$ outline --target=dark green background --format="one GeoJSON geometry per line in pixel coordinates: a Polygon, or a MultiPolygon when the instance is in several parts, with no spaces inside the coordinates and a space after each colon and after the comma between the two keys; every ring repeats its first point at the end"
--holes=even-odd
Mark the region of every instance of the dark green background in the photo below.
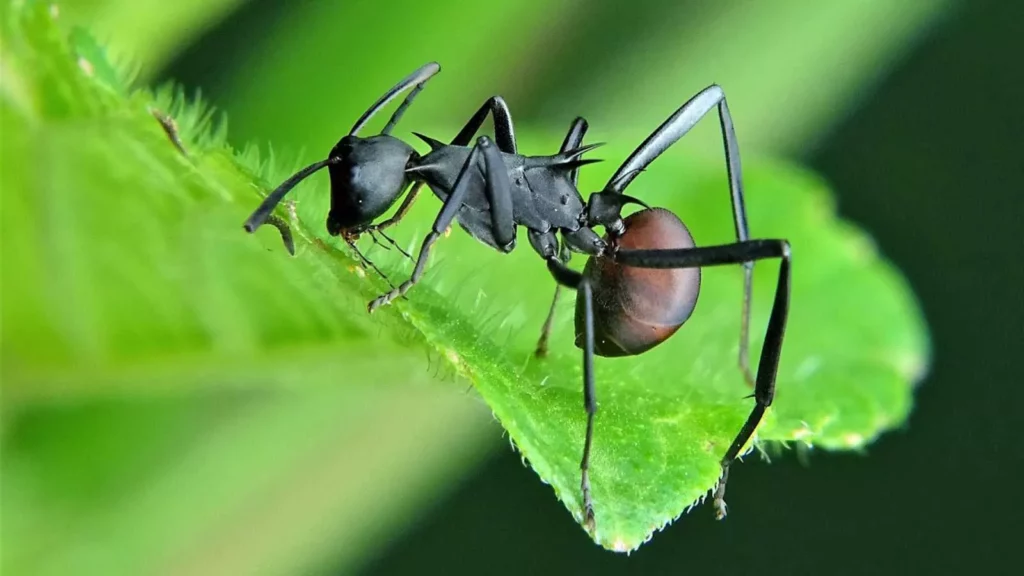
{"type": "MultiPolygon", "coordinates": [[[[816,149],[805,149],[801,160],[824,175],[837,189],[841,213],[865,227],[909,278],[921,301],[933,333],[934,362],[907,428],[884,436],[866,455],[815,453],[806,467],[793,457],[779,458],[773,465],[748,464],[730,485],[731,517],[717,524],[706,509],[698,508],[629,558],[595,548],[552,495],[510,450],[501,451],[423,518],[415,521],[364,570],[369,574],[424,573],[746,573],[1010,573],[1022,531],[1020,482],[1024,453],[1018,436],[1024,397],[1017,360],[1024,350],[1024,117],[1024,9],[1018,1],[999,2],[972,2],[933,30],[816,149]]],[[[242,63],[250,40],[274,25],[284,4],[259,0],[245,6],[179,56],[161,75],[202,89],[217,103],[220,72],[242,63]]],[[[592,72],[570,57],[537,65],[552,93],[531,95],[515,105],[518,121],[560,118],[575,79],[592,72]]],[[[591,13],[573,41],[608,52],[616,49],[615,41],[601,42],[596,32],[615,25],[642,27],[658,20],[652,3],[636,2],[631,16],[622,16],[622,6],[591,13]]]]}

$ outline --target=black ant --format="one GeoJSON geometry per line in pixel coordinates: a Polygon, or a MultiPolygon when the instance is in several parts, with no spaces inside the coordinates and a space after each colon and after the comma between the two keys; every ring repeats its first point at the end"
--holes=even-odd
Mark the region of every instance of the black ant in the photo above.
{"type": "MultiPolygon", "coordinates": [[[[557,285],[577,290],[574,344],[583,350],[584,396],[587,423],[581,467],[584,524],[593,531],[594,519],[588,474],[596,408],[593,354],[609,357],[639,355],[669,338],[692,314],[700,289],[700,267],[733,264],[745,267],[738,366],[754,389],[755,406],[721,460],[722,476],[713,495],[717,518],[726,516],[724,497],[729,468],[755,431],[773,398],[788,309],[790,290],[790,246],[785,239],[749,239],[737,141],[723,90],[712,84],[685,103],[634,151],[599,192],[592,193],[585,204],[576,184],[579,167],[591,162],[580,157],[597,145],[581,146],[588,125],[582,117],[574,120],[558,154],[547,156],[518,155],[510,113],[503,99],[492,96],[448,145],[417,133],[432,149],[425,156],[389,134],[425,83],[441,69],[435,62],[416,70],[379,99],[331,151],[328,158],[299,171],[269,195],[244,225],[250,233],[265,221],[274,207],[293,186],[319,169],[329,167],[331,182],[331,205],[326,230],[350,241],[363,232],[380,230],[395,224],[405,215],[424,183],[444,203],[419,251],[414,270],[409,280],[368,303],[370,312],[404,294],[421,278],[433,244],[455,219],[473,237],[507,254],[515,248],[517,226],[525,226],[531,247],[544,259],[557,285]],[[737,242],[698,248],[683,222],[670,211],[651,207],[623,192],[637,176],[709,112],[719,111],[737,242]],[[748,338],[753,262],[771,258],[781,258],[775,297],[756,374],[751,374],[748,361],[748,338]],[[363,138],[356,134],[379,109],[411,86],[412,90],[379,135],[363,138]],[[489,112],[493,118],[497,145],[486,135],[467,147],[489,112]],[[408,189],[408,194],[394,217],[378,225],[372,224],[408,189]],[[567,267],[570,251],[589,256],[582,273],[567,267]],[[643,209],[624,218],[622,211],[627,204],[637,204],[643,209]],[[605,228],[604,238],[593,231],[596,226],[605,228]]],[[[552,304],[536,353],[543,356],[554,310],[552,304]]]]}

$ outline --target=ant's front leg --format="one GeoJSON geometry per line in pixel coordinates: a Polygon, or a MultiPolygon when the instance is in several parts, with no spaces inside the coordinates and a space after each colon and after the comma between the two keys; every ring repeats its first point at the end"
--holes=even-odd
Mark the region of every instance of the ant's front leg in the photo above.
{"type": "Polygon", "coordinates": [[[393,239],[383,232],[384,230],[397,224],[407,215],[423,186],[423,182],[415,182],[410,189],[396,213],[391,217],[381,223],[368,226],[365,231],[372,236],[374,233],[379,234],[403,255],[411,260],[412,256],[407,252],[393,239]]]}
{"type": "Polygon", "coordinates": [[[403,295],[420,280],[433,245],[440,236],[449,227],[463,205],[465,199],[475,182],[471,177],[472,171],[477,166],[481,153],[484,159],[485,192],[491,207],[492,225],[492,234],[498,245],[510,249],[515,240],[515,224],[513,218],[512,200],[507,170],[499,152],[495,149],[489,137],[481,136],[470,152],[458,175],[451,191],[434,223],[431,231],[423,241],[412,276],[398,287],[380,296],[369,303],[367,311],[372,312],[381,306],[389,303],[395,298],[403,295]]]}
{"type": "Polygon", "coordinates": [[[423,186],[423,182],[416,181],[412,186],[395,215],[384,221],[378,224],[372,225],[367,228],[367,231],[380,232],[397,224],[405,217],[411,208],[423,186]]]}
{"type": "MultiPolygon", "coordinates": [[[[516,154],[517,148],[511,114],[505,101],[499,96],[494,96],[485,102],[449,144],[456,146],[464,146],[468,144],[475,133],[479,130],[489,113],[493,118],[497,148],[502,152],[516,154]]],[[[407,215],[422,188],[423,182],[415,182],[395,215],[379,224],[370,226],[367,231],[380,232],[397,224],[407,215]]],[[[416,135],[428,142],[433,149],[444,144],[422,135],[416,135]]],[[[576,124],[582,122],[582,131],[578,135],[578,140],[582,142],[582,134],[586,129],[586,122],[577,118],[576,124]]],[[[570,136],[580,128],[575,124],[570,136]]],[[[383,236],[394,245],[399,247],[386,236],[383,236]]],[[[411,258],[407,253],[398,248],[402,253],[411,258]]],[[[411,100],[414,94],[410,94],[407,100],[411,100]]]]}

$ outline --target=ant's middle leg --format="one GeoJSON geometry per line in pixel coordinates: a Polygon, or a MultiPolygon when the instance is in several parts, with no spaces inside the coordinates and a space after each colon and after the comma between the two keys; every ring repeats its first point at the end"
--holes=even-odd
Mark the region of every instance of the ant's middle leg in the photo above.
{"type": "Polygon", "coordinates": [[[491,207],[492,225],[492,234],[498,245],[504,251],[510,251],[515,243],[515,224],[513,218],[512,200],[506,167],[498,151],[494,149],[493,144],[489,137],[482,136],[471,150],[456,179],[451,192],[446,199],[434,223],[431,231],[423,241],[412,276],[398,287],[380,296],[369,303],[367,311],[372,312],[381,306],[404,294],[420,280],[433,245],[455,219],[475,181],[472,177],[472,173],[476,168],[482,154],[484,162],[485,192],[491,207]]]}
{"type": "Polygon", "coordinates": [[[587,415],[587,419],[582,458],[580,463],[583,524],[588,530],[593,531],[596,525],[592,502],[589,475],[591,453],[597,408],[593,360],[594,356],[594,324],[591,286],[581,273],[570,268],[560,261],[556,253],[558,244],[553,232],[539,233],[530,231],[531,244],[546,260],[548,269],[558,285],[578,291],[577,298],[582,298],[584,305],[584,340],[581,346],[583,350],[583,363],[584,407],[587,415]]]}
{"type": "Polygon", "coordinates": [[[511,116],[507,105],[501,96],[495,96],[488,99],[472,117],[452,141],[451,145],[466,146],[481,127],[489,112],[493,118],[496,143],[500,151],[509,154],[517,154],[517,148],[511,116]]]}
{"type": "MultiPolygon", "coordinates": [[[[548,343],[556,309],[562,286],[556,283],[551,305],[543,326],[535,351],[535,357],[543,357],[547,355],[548,349],[548,343]]],[[[563,154],[580,146],[588,129],[588,124],[584,118],[578,116],[572,123],[560,149],[563,154]]],[[[568,263],[570,256],[570,252],[564,244],[559,246],[557,253],[562,263],[568,263]]],[[[572,168],[569,176],[573,185],[577,186],[579,166],[572,168]]]]}
{"type": "MultiPolygon", "coordinates": [[[[590,491],[589,473],[591,448],[593,440],[594,424],[597,408],[593,368],[594,340],[592,290],[590,284],[581,273],[568,267],[558,256],[559,245],[558,240],[553,231],[545,233],[529,231],[530,244],[546,261],[548,269],[558,285],[577,290],[577,299],[583,298],[584,307],[584,342],[578,345],[583,349],[584,379],[584,405],[587,415],[587,423],[583,454],[580,465],[581,473],[581,491],[583,499],[584,523],[589,530],[594,530],[595,522],[590,491]]],[[[580,228],[579,230],[563,235],[564,242],[584,253],[595,256],[603,253],[605,248],[603,240],[590,228],[580,228]]]]}
{"type": "MultiPolygon", "coordinates": [[[[534,353],[536,357],[541,358],[546,356],[548,352],[548,344],[556,310],[562,288],[561,284],[556,283],[553,298],[547,315],[542,327],[541,333],[534,353]]],[[[571,253],[564,244],[559,244],[557,253],[559,260],[565,264],[570,261],[571,253]]]]}

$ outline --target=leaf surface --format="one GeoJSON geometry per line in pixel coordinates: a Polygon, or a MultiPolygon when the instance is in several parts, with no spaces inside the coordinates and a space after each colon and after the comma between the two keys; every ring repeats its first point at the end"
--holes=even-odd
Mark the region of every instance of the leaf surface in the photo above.
{"type": "MultiPolygon", "coordinates": [[[[141,91],[128,97],[96,74],[97,65],[72,56],[38,10],[22,31],[5,35],[3,109],[3,235],[5,250],[3,314],[5,402],[128,389],[152,381],[170,390],[186,386],[333,383],[355,386],[410,377],[410,356],[423,346],[473,383],[531,466],[580,520],[579,467],[584,428],[579,351],[572,346],[572,297],[563,298],[552,338],[552,355],[543,361],[530,356],[554,286],[523,237],[513,255],[498,255],[457,229],[440,244],[423,283],[391,306],[369,317],[364,304],[386,287],[381,280],[360,270],[345,249],[322,232],[327,199],[326,176],[314,177],[295,191],[296,215],[283,206],[279,214],[294,224],[298,256],[288,259],[273,228],[248,237],[239,226],[266,190],[288,174],[248,152],[238,156],[210,131],[205,111],[141,91]],[[155,106],[171,113],[180,123],[189,158],[179,154],[148,110],[155,106]]],[[[836,218],[828,191],[819,180],[791,167],[762,161],[747,163],[748,214],[753,237],[786,237],[793,245],[793,301],[774,405],[758,434],[758,441],[794,441],[834,449],[860,448],[907,417],[914,384],[927,364],[928,346],[923,319],[905,283],[860,231],[836,218]]],[[[706,494],[719,477],[718,462],[752,405],[736,364],[741,270],[717,267],[704,271],[702,293],[693,317],[673,339],[640,357],[597,360],[598,417],[591,476],[599,545],[622,551],[634,549],[706,494]]],[[[628,193],[678,212],[701,245],[729,242],[732,231],[724,169],[720,159],[686,162],[669,152],[634,182],[628,193]]],[[[757,359],[778,265],[767,261],[756,266],[751,358],[757,359]]],[[[414,248],[438,209],[437,200],[427,197],[399,230],[398,239],[414,248]]],[[[364,247],[391,277],[400,280],[411,272],[410,262],[364,243],[364,247]]],[[[534,137],[522,136],[522,150],[554,151],[560,136],[534,137]]],[[[586,172],[582,188],[592,191],[615,166],[586,172]]],[[[631,148],[621,143],[602,151],[606,158],[625,158],[631,148]]]]}

